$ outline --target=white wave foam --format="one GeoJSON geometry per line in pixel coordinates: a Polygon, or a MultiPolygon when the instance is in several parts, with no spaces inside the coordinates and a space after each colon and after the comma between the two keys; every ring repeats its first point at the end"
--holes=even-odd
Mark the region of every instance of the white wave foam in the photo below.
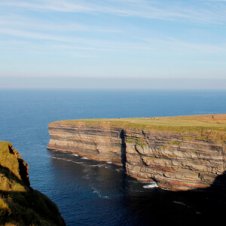
{"type": "Polygon", "coordinates": [[[104,165],[102,164],[96,164],[92,165],[88,165],[91,167],[102,167],[104,165]]]}
{"type": "Polygon", "coordinates": [[[85,157],[80,158],[86,160],[89,158],[85,157]]]}
{"type": "Polygon", "coordinates": [[[52,158],[54,159],[61,160],[74,163],[79,164],[84,164],[81,162],[79,162],[68,159],[64,158],[56,157],[53,156],[52,158]]]}
{"type": "Polygon", "coordinates": [[[173,201],[173,203],[177,204],[182,206],[189,207],[188,205],[182,202],[178,201],[173,201]]]}
{"type": "Polygon", "coordinates": [[[96,189],[97,188],[92,187],[93,192],[95,195],[96,193],[98,197],[102,199],[110,199],[110,197],[106,195],[102,195],[101,192],[96,189]]]}
{"type": "Polygon", "coordinates": [[[143,188],[148,189],[155,188],[159,187],[158,186],[156,182],[151,182],[151,183],[143,186],[143,188]]]}

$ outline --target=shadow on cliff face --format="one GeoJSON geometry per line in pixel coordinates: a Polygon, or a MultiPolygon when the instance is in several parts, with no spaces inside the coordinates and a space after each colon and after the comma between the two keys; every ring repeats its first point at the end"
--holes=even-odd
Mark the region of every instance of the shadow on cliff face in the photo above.
{"type": "Polygon", "coordinates": [[[123,130],[122,129],[120,133],[121,143],[121,160],[123,171],[126,172],[126,160],[127,162],[126,157],[126,148],[125,135],[125,131],[123,130]]]}
{"type": "Polygon", "coordinates": [[[6,142],[0,142],[0,209],[0,225],[19,225],[17,226],[31,225],[50,226],[55,225],[64,226],[65,224],[63,219],[62,219],[57,207],[51,200],[41,193],[31,188],[29,180],[27,164],[20,156],[18,152],[12,148],[12,145],[6,142]]]}
{"type": "Polygon", "coordinates": [[[0,174],[1,178],[0,183],[1,183],[0,194],[0,225],[41,225],[39,226],[65,225],[55,204],[51,201],[44,195],[28,186],[30,180],[26,177],[24,181],[19,178],[11,171],[7,167],[0,166],[0,174]],[[20,189],[17,191],[16,189],[20,189]]]}
{"type": "Polygon", "coordinates": [[[6,186],[7,187],[10,189],[12,188],[12,185],[9,185],[7,186],[7,181],[8,179],[10,182],[14,182],[14,184],[18,184],[24,187],[28,187],[26,188],[30,189],[29,182],[27,183],[27,180],[26,183],[25,183],[12,172],[6,167],[0,165],[0,173],[1,177],[0,181],[1,185],[0,187],[0,191],[1,193],[1,188],[5,188],[6,190],[6,186]],[[6,179],[4,178],[7,178],[7,180],[6,179]]]}
{"type": "Polygon", "coordinates": [[[176,226],[211,225],[226,225],[226,172],[216,178],[213,184],[209,187],[205,189],[199,189],[188,191],[180,192],[176,192],[166,191],[159,189],[149,190],[145,193],[126,197],[125,200],[126,205],[129,206],[130,210],[136,217],[136,223],[133,225],[140,225],[144,226],[149,225],[167,226],[172,225],[176,226]]]}
{"type": "Polygon", "coordinates": [[[65,225],[63,220],[60,215],[58,209],[54,203],[49,200],[46,196],[41,193],[33,189],[27,192],[12,192],[0,191],[0,225],[16,225],[20,226],[25,225],[32,225],[37,226],[35,225],[46,226],[56,226],[65,225]]]}

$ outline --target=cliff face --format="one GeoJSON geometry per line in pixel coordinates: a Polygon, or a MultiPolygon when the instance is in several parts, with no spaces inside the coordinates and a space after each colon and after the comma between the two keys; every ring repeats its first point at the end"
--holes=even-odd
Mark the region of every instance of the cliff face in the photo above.
{"type": "Polygon", "coordinates": [[[128,119],[119,120],[65,121],[54,122],[49,125],[50,140],[48,148],[53,150],[74,153],[94,160],[111,162],[118,165],[125,167],[126,172],[129,176],[133,177],[142,182],[156,182],[159,187],[168,190],[186,190],[209,187],[217,176],[222,174],[225,170],[225,166],[226,118],[225,116],[217,116],[207,116],[199,117],[198,122],[193,120],[184,122],[184,118],[175,121],[175,118],[161,119],[130,120],[128,119]],[[214,125],[212,121],[209,124],[209,120],[215,120],[214,125]],[[195,123],[199,125],[195,125],[191,127],[191,123],[195,123]],[[183,121],[182,125],[177,123],[183,121]],[[169,121],[172,122],[169,127],[169,121]],[[216,128],[215,125],[221,125],[216,128]]]}
{"type": "Polygon", "coordinates": [[[127,163],[126,166],[128,175],[132,176],[139,180],[146,181],[154,180],[158,185],[161,188],[169,190],[185,190],[208,187],[212,184],[217,175],[221,175],[224,171],[224,149],[222,145],[213,144],[208,141],[201,141],[196,139],[195,134],[192,140],[184,140],[183,136],[176,133],[159,132],[141,132],[135,133],[132,131],[127,131],[126,154],[127,163]]]}
{"type": "Polygon", "coordinates": [[[37,225],[44,226],[57,225],[61,226],[65,225],[55,204],[51,201],[45,196],[39,192],[31,188],[30,185],[28,173],[28,166],[26,162],[22,159],[18,151],[15,150],[10,143],[6,142],[0,142],[0,225],[15,225],[19,226],[30,225],[37,225]]]}
{"type": "Polygon", "coordinates": [[[77,126],[70,126],[56,125],[52,124],[49,128],[49,131],[51,138],[47,148],[52,149],[74,153],[87,158],[99,161],[109,161],[115,163],[113,164],[121,165],[121,146],[120,129],[112,128],[108,126],[104,127],[99,126],[95,127],[88,127],[85,125],[80,124],[77,126]]]}

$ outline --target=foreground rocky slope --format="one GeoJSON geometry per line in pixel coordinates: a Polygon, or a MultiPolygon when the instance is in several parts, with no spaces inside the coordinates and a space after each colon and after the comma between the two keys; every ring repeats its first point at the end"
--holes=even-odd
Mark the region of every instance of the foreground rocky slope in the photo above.
{"type": "Polygon", "coordinates": [[[79,120],[71,120],[54,122],[49,124],[49,132],[51,137],[48,148],[52,150],[74,153],[94,160],[111,162],[124,167],[128,175],[137,179],[143,182],[156,182],[159,187],[163,189],[178,191],[209,187],[214,181],[216,177],[224,172],[226,168],[225,164],[226,144],[226,115],[205,115],[203,116],[169,117],[155,118],[125,119],[79,120]]]}
{"type": "Polygon", "coordinates": [[[51,201],[45,196],[39,192],[35,190],[33,190],[30,186],[28,174],[28,168],[27,163],[23,160],[18,152],[14,149],[10,143],[6,142],[0,142],[0,225],[21,226],[30,226],[28,225],[37,226],[48,226],[57,225],[61,226],[65,225],[55,204],[51,201]]]}

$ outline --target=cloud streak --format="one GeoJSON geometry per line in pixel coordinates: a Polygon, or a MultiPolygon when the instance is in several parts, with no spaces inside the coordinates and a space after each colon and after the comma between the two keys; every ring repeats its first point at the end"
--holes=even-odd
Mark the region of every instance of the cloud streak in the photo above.
{"type": "Polygon", "coordinates": [[[171,1],[171,5],[159,2],[160,1],[146,1],[142,0],[130,1],[121,1],[117,0],[115,1],[107,0],[103,2],[97,1],[89,1],[89,3],[82,1],[66,1],[48,0],[44,1],[40,0],[35,2],[25,1],[5,0],[0,2],[0,6],[5,7],[11,7],[15,8],[35,11],[50,12],[72,13],[76,13],[103,14],[111,14],[119,16],[130,17],[137,17],[149,19],[170,20],[178,20],[178,19],[190,21],[204,23],[202,22],[215,23],[222,23],[226,21],[226,16],[225,12],[226,8],[225,1],[214,1],[214,3],[210,1],[194,1],[193,7],[185,2],[177,1],[171,1]]]}
{"type": "Polygon", "coordinates": [[[2,53],[0,57],[0,74],[13,74],[18,73],[35,74],[32,70],[43,73],[55,74],[59,73],[72,74],[76,76],[79,74],[88,75],[92,74],[104,76],[116,75],[153,76],[169,76],[173,75],[184,76],[209,75],[223,77],[226,68],[223,64],[226,59],[226,34],[225,30],[226,18],[226,6],[225,1],[194,0],[186,1],[173,0],[169,2],[162,0],[108,0],[104,1],[90,0],[36,0],[32,1],[24,0],[1,0],[0,5],[0,48],[2,53]]]}
{"type": "MultiPolygon", "coordinates": [[[[82,38],[66,35],[54,34],[39,32],[29,31],[6,28],[4,29],[0,29],[0,34],[4,35],[8,35],[13,37],[25,39],[30,41],[33,46],[37,46],[37,43],[32,43],[31,40],[36,41],[44,41],[49,42],[48,48],[70,51],[78,50],[87,51],[109,51],[113,52],[130,51],[134,51],[136,50],[140,52],[143,51],[163,51],[186,52],[190,52],[197,51],[201,53],[226,53],[226,43],[213,45],[209,44],[201,43],[195,43],[173,38],[168,38],[160,39],[148,38],[140,40],[136,42],[126,40],[118,42],[113,40],[112,41],[103,39],[104,40],[89,38],[82,38]]],[[[4,46],[5,41],[2,41],[4,46]]],[[[43,47],[46,48],[46,43],[43,47]]],[[[26,41],[23,42],[26,44],[26,41]]]]}

